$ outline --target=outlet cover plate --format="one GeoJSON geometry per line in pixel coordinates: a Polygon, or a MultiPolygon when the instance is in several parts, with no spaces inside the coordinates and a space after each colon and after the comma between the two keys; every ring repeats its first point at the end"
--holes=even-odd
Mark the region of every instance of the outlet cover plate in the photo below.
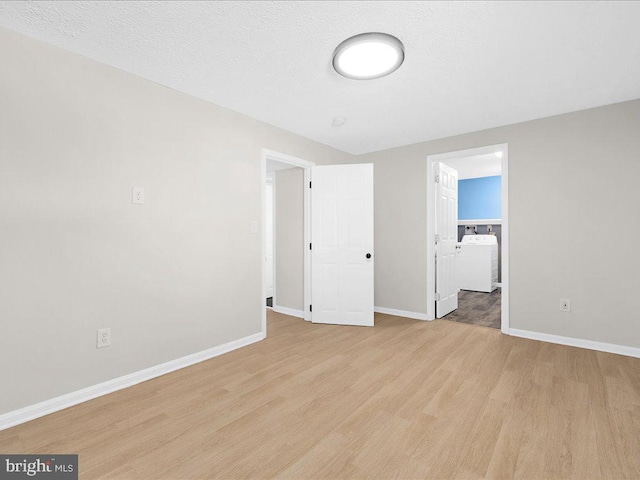
{"type": "Polygon", "coordinates": [[[97,329],[97,342],[96,346],[99,350],[99,348],[109,347],[111,344],[111,328],[106,328],[102,329],[97,329]]]}
{"type": "Polygon", "coordinates": [[[132,187],[132,203],[135,204],[140,204],[140,205],[144,204],[145,198],[144,192],[144,188],[142,187],[132,187]]]}

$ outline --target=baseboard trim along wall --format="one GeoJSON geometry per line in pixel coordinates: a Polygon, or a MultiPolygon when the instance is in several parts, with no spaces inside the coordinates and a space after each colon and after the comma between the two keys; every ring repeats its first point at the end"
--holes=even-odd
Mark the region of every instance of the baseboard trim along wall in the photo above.
{"type": "Polygon", "coordinates": [[[274,312],[283,314],[304,319],[304,312],[301,310],[293,309],[288,307],[284,307],[276,305],[274,305],[272,309],[274,312]]]}
{"type": "Polygon", "coordinates": [[[619,345],[582,339],[549,334],[517,329],[509,329],[509,335],[517,337],[570,346],[633,357],[640,358],[640,348],[619,345]]]}
{"type": "Polygon", "coordinates": [[[427,320],[427,316],[426,313],[422,313],[407,311],[375,306],[374,308],[374,312],[379,313],[403,317],[420,320],[427,320]]]}
{"type": "Polygon", "coordinates": [[[264,339],[266,334],[261,332],[237,340],[151,367],[117,378],[26,407],[0,415],[0,431],[87,401],[146,381],[198,363],[249,345],[264,339]]]}

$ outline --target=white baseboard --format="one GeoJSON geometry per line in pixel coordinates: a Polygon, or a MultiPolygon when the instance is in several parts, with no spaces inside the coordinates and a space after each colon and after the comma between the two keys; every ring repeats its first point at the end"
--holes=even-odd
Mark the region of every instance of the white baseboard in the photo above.
{"type": "Polygon", "coordinates": [[[274,312],[283,314],[304,319],[304,313],[302,310],[298,310],[286,307],[282,307],[275,304],[272,308],[274,312]]]}
{"type": "Polygon", "coordinates": [[[215,357],[265,339],[265,333],[261,332],[234,341],[164,363],[95,385],[10,412],[0,415],[0,430],[2,430],[87,401],[137,384],[215,357]]]}
{"type": "Polygon", "coordinates": [[[427,316],[426,313],[419,313],[415,312],[407,311],[375,306],[374,308],[374,312],[391,315],[403,317],[420,320],[427,320],[427,316]]]}
{"type": "Polygon", "coordinates": [[[510,328],[508,334],[517,337],[570,346],[611,353],[633,357],[640,358],[640,348],[607,343],[588,340],[530,331],[510,328]]]}

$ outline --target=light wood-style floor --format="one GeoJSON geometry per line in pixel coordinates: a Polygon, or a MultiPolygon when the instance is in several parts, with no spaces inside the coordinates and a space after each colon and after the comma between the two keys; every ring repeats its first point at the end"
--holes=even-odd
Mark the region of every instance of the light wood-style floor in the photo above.
{"type": "Polygon", "coordinates": [[[505,336],[496,330],[447,321],[423,322],[377,314],[375,328],[316,325],[270,312],[268,338],[260,343],[5,431],[0,432],[1,453],[79,453],[81,478],[166,479],[305,478],[500,478],[640,479],[640,360],[505,336]]]}

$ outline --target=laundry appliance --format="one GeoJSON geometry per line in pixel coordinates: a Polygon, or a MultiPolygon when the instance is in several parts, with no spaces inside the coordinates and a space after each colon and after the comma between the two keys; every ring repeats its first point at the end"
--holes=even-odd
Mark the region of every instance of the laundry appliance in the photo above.
{"type": "Polygon", "coordinates": [[[490,293],[497,288],[498,280],[498,245],[496,235],[465,235],[457,246],[458,250],[456,261],[456,271],[458,288],[462,290],[466,290],[490,293]]]}

